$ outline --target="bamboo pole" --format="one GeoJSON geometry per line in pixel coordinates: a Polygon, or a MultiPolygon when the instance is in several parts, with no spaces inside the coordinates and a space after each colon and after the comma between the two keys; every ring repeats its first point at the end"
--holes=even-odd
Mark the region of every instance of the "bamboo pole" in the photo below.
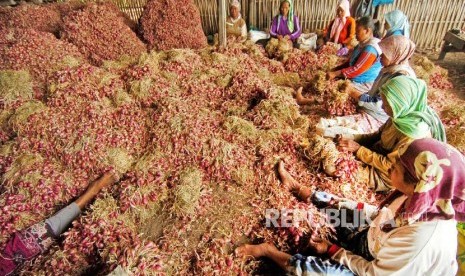
{"type": "Polygon", "coordinates": [[[227,42],[226,37],[226,0],[218,0],[218,19],[219,39],[219,45],[223,47],[225,47],[227,42]]]}

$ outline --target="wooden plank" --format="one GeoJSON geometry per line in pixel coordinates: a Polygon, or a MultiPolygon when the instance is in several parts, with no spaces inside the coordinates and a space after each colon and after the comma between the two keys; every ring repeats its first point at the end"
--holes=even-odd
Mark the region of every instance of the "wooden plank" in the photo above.
{"type": "Polygon", "coordinates": [[[218,15],[219,43],[220,46],[226,46],[227,41],[226,34],[226,18],[227,14],[226,7],[226,0],[218,0],[218,15]]]}

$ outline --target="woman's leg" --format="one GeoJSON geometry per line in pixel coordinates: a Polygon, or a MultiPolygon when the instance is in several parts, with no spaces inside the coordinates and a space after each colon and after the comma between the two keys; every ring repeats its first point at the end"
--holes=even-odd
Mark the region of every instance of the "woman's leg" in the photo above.
{"type": "Polygon", "coordinates": [[[287,270],[288,265],[291,255],[284,252],[278,250],[274,245],[267,243],[263,243],[257,245],[247,244],[237,248],[235,251],[236,255],[240,257],[251,257],[255,258],[266,257],[272,260],[282,268],[282,269],[287,270]]]}
{"type": "Polygon", "coordinates": [[[318,257],[306,257],[299,254],[292,256],[284,252],[278,250],[273,244],[263,243],[262,244],[254,245],[247,244],[236,249],[236,254],[240,257],[251,257],[255,258],[266,257],[272,260],[284,270],[288,272],[291,272],[296,275],[302,275],[305,273],[324,275],[354,275],[351,271],[341,264],[324,261],[318,257]]]}
{"type": "Polygon", "coordinates": [[[59,211],[54,215],[46,220],[45,222],[49,230],[54,237],[58,237],[60,235],[66,230],[69,225],[80,213],[89,202],[105,187],[116,182],[118,179],[114,175],[110,173],[105,173],[102,177],[90,184],[86,191],[75,201],[69,205],[59,211]]]}
{"type": "Polygon", "coordinates": [[[24,262],[32,259],[46,250],[52,245],[54,241],[80,213],[83,208],[97,195],[100,190],[118,180],[113,174],[107,173],[99,179],[91,184],[89,186],[85,193],[80,196],[77,200],[61,210],[47,220],[35,224],[24,230],[14,233],[12,238],[8,240],[0,254],[0,275],[8,275],[13,272],[24,262]]]}
{"type": "Polygon", "coordinates": [[[297,197],[303,201],[308,201],[312,195],[313,193],[312,189],[311,189],[300,184],[290,175],[284,167],[284,162],[281,160],[278,165],[278,171],[282,184],[287,187],[289,191],[295,193],[297,197]]]}

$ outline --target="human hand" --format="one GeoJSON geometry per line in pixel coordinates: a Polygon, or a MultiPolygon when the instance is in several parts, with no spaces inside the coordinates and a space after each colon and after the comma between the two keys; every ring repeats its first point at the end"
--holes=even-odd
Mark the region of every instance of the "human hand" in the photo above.
{"type": "Polygon", "coordinates": [[[352,152],[357,152],[360,147],[361,147],[360,144],[359,144],[353,140],[352,139],[340,138],[337,142],[338,149],[345,151],[352,152]]]}
{"type": "Polygon", "coordinates": [[[331,71],[326,73],[328,74],[326,75],[327,79],[327,80],[331,80],[335,79],[338,75],[338,71],[331,71]]]}
{"type": "Polygon", "coordinates": [[[358,101],[360,98],[360,97],[363,93],[357,90],[351,86],[350,87],[349,91],[348,89],[349,95],[350,97],[358,101]]]}
{"type": "Polygon", "coordinates": [[[331,243],[325,239],[323,239],[315,235],[317,234],[313,233],[310,238],[309,241],[309,249],[313,251],[315,254],[320,255],[326,254],[331,246],[332,246],[332,243],[331,243]]]}
{"type": "Polygon", "coordinates": [[[334,75],[333,72],[327,72],[326,76],[327,80],[331,80],[334,79],[334,75]]]}

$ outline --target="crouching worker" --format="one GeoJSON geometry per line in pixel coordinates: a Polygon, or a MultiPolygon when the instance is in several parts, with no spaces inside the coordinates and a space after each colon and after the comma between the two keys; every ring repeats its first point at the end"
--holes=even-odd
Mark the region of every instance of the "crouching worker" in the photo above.
{"type": "Polygon", "coordinates": [[[329,72],[327,74],[328,79],[343,78],[349,79],[352,83],[353,87],[362,93],[366,93],[370,90],[382,67],[380,60],[380,56],[382,52],[378,45],[379,40],[373,36],[374,25],[373,20],[369,17],[362,17],[356,21],[356,37],[359,42],[358,46],[354,50],[350,55],[348,62],[334,68],[329,72]]]}
{"type": "Polygon", "coordinates": [[[75,201],[61,210],[51,217],[24,230],[14,233],[12,237],[7,242],[4,248],[0,252],[0,276],[10,275],[14,274],[23,263],[32,259],[46,251],[53,243],[67,228],[71,223],[81,212],[90,201],[104,188],[118,181],[117,177],[111,173],[107,173],[91,184],[84,193],[75,201]]]}
{"type": "MultiPolygon", "coordinates": [[[[355,232],[336,226],[337,241],[330,241],[314,237],[309,240],[309,247],[317,256],[290,255],[267,243],[256,245],[245,245],[236,249],[236,254],[240,256],[267,257],[273,260],[285,270],[295,275],[455,275],[457,270],[456,253],[457,236],[456,223],[465,219],[465,158],[455,149],[449,145],[431,138],[417,139],[404,147],[399,153],[397,161],[390,173],[392,183],[395,189],[376,209],[363,203],[345,205],[360,210],[373,219],[369,225],[355,232]]],[[[301,186],[280,164],[279,172],[284,185],[297,192],[303,200],[321,200],[313,195],[309,188],[301,186]]],[[[340,199],[335,198],[328,204],[339,205],[340,199]]]]}
{"type": "Polygon", "coordinates": [[[245,20],[242,18],[240,10],[241,10],[241,6],[238,0],[233,0],[229,6],[229,15],[226,21],[226,31],[228,38],[232,38],[239,42],[244,42],[247,38],[247,29],[245,20]]]}
{"type": "Polygon", "coordinates": [[[353,139],[342,138],[337,141],[339,149],[349,152],[353,152],[359,160],[365,164],[369,175],[368,185],[377,191],[391,190],[389,171],[396,160],[397,152],[401,146],[415,139],[432,137],[440,141],[446,142],[446,135],[444,127],[440,119],[434,110],[427,105],[427,87],[425,82],[408,76],[398,76],[389,80],[380,88],[380,92],[382,100],[382,107],[389,118],[377,131],[369,134],[356,135],[353,139]]]}
{"type": "Polygon", "coordinates": [[[272,22],[270,33],[271,37],[277,38],[281,40],[282,38],[290,39],[295,44],[302,32],[298,16],[294,14],[294,6],[292,0],[281,0],[279,10],[280,14],[275,17],[272,22]]]}

